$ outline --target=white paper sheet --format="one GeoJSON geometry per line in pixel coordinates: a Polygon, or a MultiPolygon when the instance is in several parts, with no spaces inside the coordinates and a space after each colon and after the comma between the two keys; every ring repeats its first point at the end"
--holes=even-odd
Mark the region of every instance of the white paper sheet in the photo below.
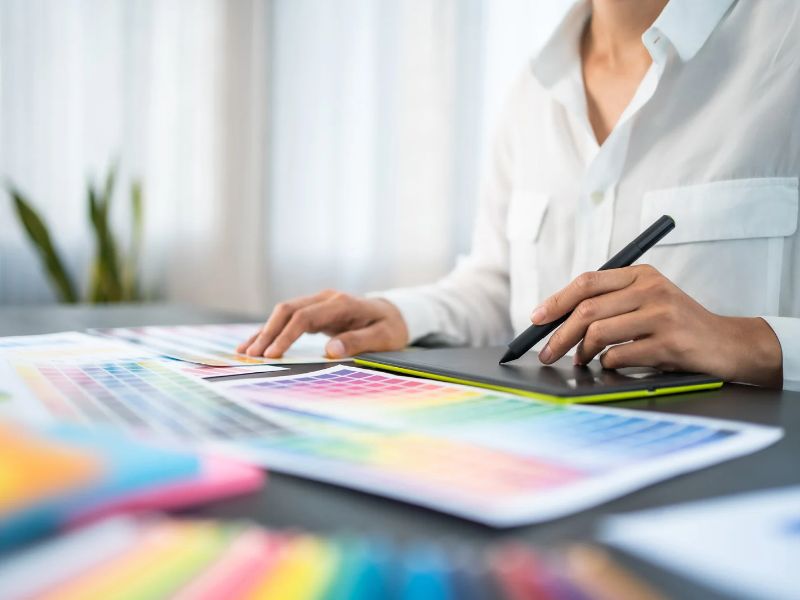
{"type": "Polygon", "coordinates": [[[0,358],[24,361],[34,361],[45,360],[51,362],[89,362],[119,357],[132,358],[157,357],[156,353],[143,346],[136,346],[120,340],[95,336],[76,331],[69,331],[57,333],[39,335],[0,337],[0,358]]]}
{"type": "Polygon", "coordinates": [[[773,600],[795,600],[800,598],[800,485],[673,506],[612,517],[605,522],[601,534],[601,540],[738,598],[773,600]]]}

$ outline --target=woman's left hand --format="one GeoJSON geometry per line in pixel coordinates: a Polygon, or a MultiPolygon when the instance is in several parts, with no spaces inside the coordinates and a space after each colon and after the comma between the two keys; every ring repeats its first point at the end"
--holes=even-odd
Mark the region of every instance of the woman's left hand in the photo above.
{"type": "Polygon", "coordinates": [[[780,343],[769,325],[761,318],[722,317],[708,311],[650,265],[637,265],[631,267],[584,273],[535,309],[531,318],[534,324],[548,323],[573,310],[573,314],[552,335],[539,356],[542,363],[551,364],[579,343],[574,360],[575,364],[586,364],[608,347],[600,359],[603,367],[613,369],[629,366],[649,366],[668,371],[704,372],[724,379],[776,387],[782,386],[782,357],[780,343]]]}

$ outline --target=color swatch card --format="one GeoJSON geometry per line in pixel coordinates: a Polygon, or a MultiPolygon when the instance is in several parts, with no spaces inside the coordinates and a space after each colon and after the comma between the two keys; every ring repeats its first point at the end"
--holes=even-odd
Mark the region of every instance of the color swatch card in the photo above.
{"type": "Polygon", "coordinates": [[[2,422],[0,426],[0,543],[0,550],[14,543],[30,539],[59,527],[88,510],[93,510],[132,493],[142,493],[164,485],[195,479],[200,472],[200,461],[195,455],[146,445],[108,432],[88,431],[82,428],[58,426],[40,430],[27,430],[16,423],[2,422]]]}
{"type": "Polygon", "coordinates": [[[253,357],[236,353],[237,346],[259,331],[263,324],[251,323],[249,324],[230,324],[183,326],[156,326],[91,330],[95,333],[139,344],[149,349],[174,358],[193,363],[210,366],[226,366],[267,365],[332,362],[325,355],[324,349],[328,338],[321,334],[304,334],[281,359],[253,357]]]}
{"type": "Polygon", "coordinates": [[[794,600],[800,596],[800,486],[749,493],[616,516],[606,520],[601,536],[603,540],[641,557],[738,598],[780,600],[794,600]]]}
{"type": "Polygon", "coordinates": [[[611,408],[552,404],[502,393],[339,365],[307,374],[218,383],[219,388],[256,407],[295,415],[298,435],[244,443],[237,446],[250,459],[278,469],[409,501],[495,526],[510,526],[541,521],[573,513],[667,478],[761,449],[782,437],[781,429],[708,419],[611,408]]]}
{"type": "Polygon", "coordinates": [[[385,539],[361,536],[322,536],[296,531],[272,531],[252,524],[197,520],[116,518],[80,529],[10,555],[0,565],[0,596],[5,600],[135,600],[318,600],[327,599],[388,600],[448,600],[545,598],[549,600],[606,600],[610,598],[660,599],[659,594],[615,564],[604,551],[584,544],[545,552],[522,543],[504,542],[482,552],[451,548],[427,541],[400,545],[385,539]]]}
{"type": "Polygon", "coordinates": [[[209,380],[219,377],[229,377],[286,370],[286,368],[273,365],[259,365],[237,366],[228,367],[224,366],[210,366],[199,364],[186,362],[170,358],[175,364],[171,366],[181,373],[192,377],[209,380]]]}
{"type": "Polygon", "coordinates": [[[32,435],[7,422],[0,422],[0,474],[0,520],[45,498],[69,494],[93,482],[103,473],[102,459],[80,449],[32,435]]]}
{"type": "Polygon", "coordinates": [[[142,347],[136,347],[117,340],[100,338],[78,332],[63,332],[54,334],[8,337],[0,337],[0,416],[9,416],[13,418],[50,418],[50,412],[37,400],[33,390],[29,389],[16,375],[12,363],[18,365],[45,364],[53,366],[60,366],[76,364],[91,364],[92,362],[114,360],[121,358],[132,360],[150,359],[156,357],[153,353],[142,347]]]}
{"type": "Polygon", "coordinates": [[[257,467],[241,462],[213,456],[201,456],[200,468],[192,478],[176,481],[126,494],[115,499],[101,504],[84,506],[75,512],[69,526],[79,523],[91,522],[107,516],[125,513],[150,512],[157,510],[183,509],[235,496],[251,493],[261,489],[266,481],[266,472],[257,467]]]}
{"type": "Polygon", "coordinates": [[[203,379],[179,372],[185,363],[153,357],[143,348],[84,334],[74,345],[65,344],[65,352],[55,351],[47,346],[32,347],[24,351],[14,350],[0,351],[0,381],[8,397],[0,403],[0,414],[20,419],[55,420],[117,428],[150,437],[186,442],[267,435],[281,429],[257,412],[223,395],[203,379]],[[80,340],[90,340],[81,354],[80,340]]]}

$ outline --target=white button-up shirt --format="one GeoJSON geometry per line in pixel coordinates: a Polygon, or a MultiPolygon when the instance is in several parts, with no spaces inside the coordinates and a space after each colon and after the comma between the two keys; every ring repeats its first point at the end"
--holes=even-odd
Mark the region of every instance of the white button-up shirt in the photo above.
{"type": "Polygon", "coordinates": [[[532,308],[582,272],[596,269],[662,214],[670,214],[677,227],[643,258],[707,308],[724,316],[763,316],[774,330],[782,345],[785,385],[800,386],[800,239],[798,235],[798,176],[800,172],[800,1],[786,0],[672,0],[641,38],[653,61],[634,96],[606,141],[599,146],[589,122],[581,73],[580,38],[591,8],[587,1],[576,4],[512,89],[494,146],[492,163],[482,192],[471,252],[447,277],[433,285],[382,292],[404,315],[414,342],[429,337],[440,343],[479,345],[505,342],[529,325],[532,308]]]}

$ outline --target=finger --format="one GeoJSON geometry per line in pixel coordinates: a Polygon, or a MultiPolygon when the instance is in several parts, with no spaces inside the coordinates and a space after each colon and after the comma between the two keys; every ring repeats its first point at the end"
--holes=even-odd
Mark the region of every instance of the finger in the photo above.
{"type": "Polygon", "coordinates": [[[596,296],[625,288],[635,280],[639,271],[638,267],[628,267],[603,271],[586,272],[576,278],[565,287],[548,298],[532,312],[531,319],[534,324],[545,324],[553,321],[572,310],[583,300],[596,296]]]}
{"type": "Polygon", "coordinates": [[[654,330],[654,319],[644,309],[631,312],[602,320],[596,321],[589,325],[585,335],[579,346],[575,356],[575,364],[582,365],[588,364],[595,356],[611,345],[637,340],[652,334],[654,330]]]}
{"type": "Polygon", "coordinates": [[[373,324],[363,328],[343,333],[331,339],[326,346],[326,354],[331,358],[340,358],[350,356],[369,351],[386,351],[399,349],[398,345],[393,343],[393,337],[386,323],[381,320],[373,324]]]}
{"type": "Polygon", "coordinates": [[[546,364],[550,364],[565,355],[568,351],[582,340],[593,323],[636,310],[642,305],[642,299],[631,287],[586,299],[579,303],[570,317],[552,334],[545,347],[540,354],[540,360],[546,364]]]}
{"type": "Polygon", "coordinates": [[[614,346],[608,349],[600,358],[601,365],[607,369],[617,369],[625,367],[640,366],[654,367],[666,370],[672,370],[669,365],[665,364],[662,357],[662,344],[653,338],[649,337],[643,339],[614,346]]]}
{"type": "Polygon", "coordinates": [[[246,354],[253,356],[262,356],[266,348],[273,343],[276,337],[283,329],[296,311],[312,304],[326,300],[331,294],[330,289],[310,296],[301,297],[290,301],[280,303],[275,306],[270,316],[262,329],[245,350],[246,354]]]}
{"type": "Polygon", "coordinates": [[[324,329],[330,328],[333,323],[343,319],[349,319],[353,309],[353,303],[340,298],[335,297],[323,302],[319,302],[299,309],[294,313],[285,326],[266,349],[264,355],[273,358],[280,358],[302,334],[308,332],[317,332],[324,329]]]}
{"type": "Polygon", "coordinates": [[[251,336],[245,341],[240,344],[236,347],[236,353],[245,353],[248,347],[255,341],[259,334],[261,330],[259,330],[251,336]]]}

